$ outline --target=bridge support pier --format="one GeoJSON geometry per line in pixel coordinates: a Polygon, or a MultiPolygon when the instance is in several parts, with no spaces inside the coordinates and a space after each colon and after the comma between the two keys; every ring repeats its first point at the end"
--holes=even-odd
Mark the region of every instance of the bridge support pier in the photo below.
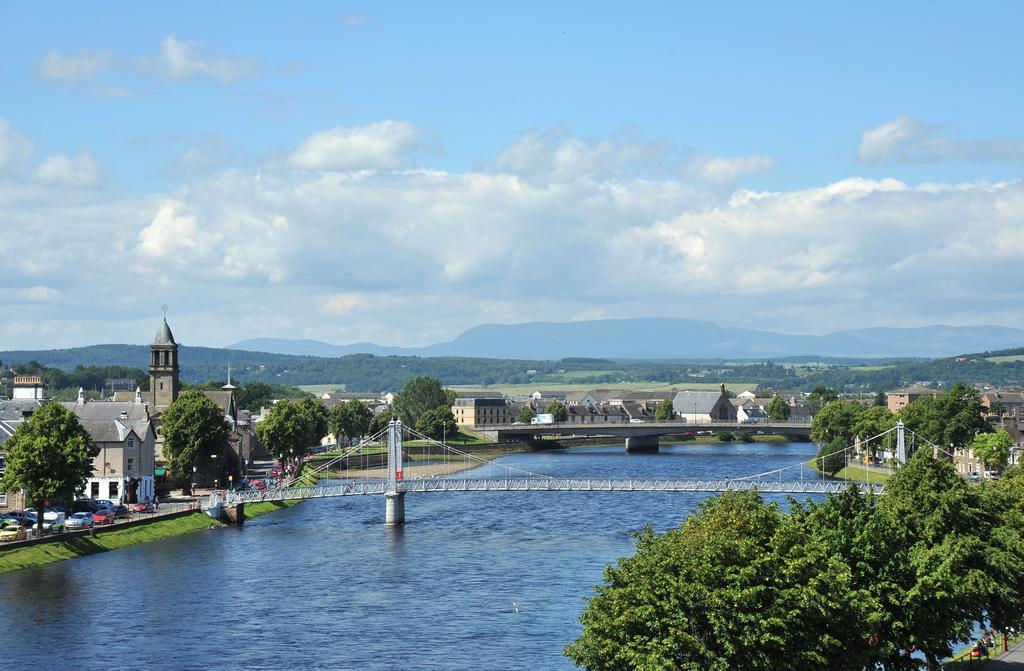
{"type": "Polygon", "coordinates": [[[233,526],[240,526],[244,525],[245,517],[244,503],[239,503],[236,505],[222,508],[220,515],[221,521],[233,526]]]}
{"type": "Polygon", "coordinates": [[[655,435],[653,436],[637,436],[627,437],[625,443],[625,449],[627,453],[655,453],[659,451],[659,437],[655,435]]]}
{"type": "Polygon", "coordinates": [[[405,504],[404,500],[405,492],[397,492],[385,494],[386,503],[385,526],[395,526],[405,524],[405,504]]]}

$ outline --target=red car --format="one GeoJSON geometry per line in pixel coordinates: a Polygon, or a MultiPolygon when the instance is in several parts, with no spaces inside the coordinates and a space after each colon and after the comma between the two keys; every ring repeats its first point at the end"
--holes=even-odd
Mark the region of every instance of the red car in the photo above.
{"type": "Polygon", "coordinates": [[[101,525],[112,524],[116,518],[115,511],[111,508],[105,508],[93,514],[93,518],[96,525],[101,525]]]}
{"type": "Polygon", "coordinates": [[[151,513],[155,511],[154,504],[151,502],[145,501],[147,502],[142,502],[136,503],[132,505],[132,511],[138,513],[151,513]]]}

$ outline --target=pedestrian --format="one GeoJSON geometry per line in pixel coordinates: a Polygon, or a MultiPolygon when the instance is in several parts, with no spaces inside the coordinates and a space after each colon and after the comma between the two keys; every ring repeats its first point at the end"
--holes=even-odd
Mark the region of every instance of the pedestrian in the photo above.
{"type": "Polygon", "coordinates": [[[159,497],[158,495],[154,495],[154,511],[158,511],[159,507],[159,497]]]}

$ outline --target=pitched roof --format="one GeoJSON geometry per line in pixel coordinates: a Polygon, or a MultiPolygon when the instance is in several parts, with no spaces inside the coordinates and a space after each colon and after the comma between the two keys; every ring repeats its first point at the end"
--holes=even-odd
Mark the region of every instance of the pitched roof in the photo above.
{"type": "Polygon", "coordinates": [[[82,421],[124,420],[133,421],[143,421],[149,419],[146,405],[132,402],[94,401],[80,404],[76,402],[62,402],[63,406],[69,409],[82,421]]]}
{"type": "Polygon", "coordinates": [[[154,339],[153,345],[163,346],[174,345],[176,344],[172,333],[165,319],[164,320],[154,339]]]}
{"type": "Polygon", "coordinates": [[[888,392],[889,395],[941,395],[940,391],[920,385],[915,384],[908,387],[898,389],[888,392]]]}
{"type": "Polygon", "coordinates": [[[673,399],[673,407],[676,413],[684,414],[710,414],[722,395],[720,391],[682,391],[677,393],[673,399]]]}

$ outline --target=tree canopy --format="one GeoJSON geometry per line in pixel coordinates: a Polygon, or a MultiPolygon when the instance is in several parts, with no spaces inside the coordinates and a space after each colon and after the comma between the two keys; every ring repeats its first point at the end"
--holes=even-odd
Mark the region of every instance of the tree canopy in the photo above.
{"type": "Polygon", "coordinates": [[[458,427],[450,406],[439,406],[421,414],[416,424],[416,430],[423,434],[435,439],[454,438],[458,432],[458,427]]]}
{"type": "Polygon", "coordinates": [[[1011,450],[1015,443],[1013,439],[1004,428],[996,432],[978,434],[972,439],[971,446],[976,457],[989,467],[1002,471],[1007,465],[1011,450]]]}
{"type": "MultiPolygon", "coordinates": [[[[24,490],[26,499],[34,504],[38,511],[42,511],[44,500],[56,500],[69,503],[74,495],[81,493],[93,471],[93,460],[99,453],[99,448],[90,442],[90,436],[72,411],[57,403],[47,403],[34,412],[15,432],[4,445],[6,469],[0,484],[0,491],[24,490]]],[[[36,520],[41,528],[44,519],[40,512],[36,520]]]]}
{"type": "Polygon", "coordinates": [[[200,391],[192,389],[183,391],[173,403],[163,412],[161,430],[164,440],[164,449],[170,460],[171,471],[182,482],[190,481],[194,467],[199,471],[207,471],[210,467],[211,458],[221,457],[230,434],[230,428],[220,406],[200,391]]]}
{"type": "Polygon", "coordinates": [[[534,420],[535,415],[533,411],[529,405],[525,405],[520,411],[516,419],[517,422],[526,423],[530,423],[534,420]]]}
{"type": "Polygon", "coordinates": [[[788,420],[791,414],[791,409],[788,403],[776,393],[770,400],[766,408],[766,412],[770,421],[783,421],[788,420]]]}
{"type": "Polygon", "coordinates": [[[366,435],[374,416],[372,410],[365,404],[354,398],[345,403],[334,406],[327,411],[327,425],[328,429],[340,443],[342,436],[349,439],[358,438],[366,435]]]}
{"type": "Polygon", "coordinates": [[[673,419],[674,415],[674,410],[673,403],[671,398],[667,398],[658,402],[655,413],[655,419],[664,421],[673,419]]]}
{"type": "Polygon", "coordinates": [[[577,665],[595,670],[637,669],[758,671],[772,669],[860,671],[881,668],[891,671],[936,668],[958,642],[967,642],[977,626],[1020,627],[1024,622],[1024,479],[1012,469],[1003,480],[972,487],[945,461],[933,459],[929,450],[920,450],[886,482],[886,495],[876,500],[853,487],[820,503],[792,503],[789,514],[753,493],[728,493],[708,500],[678,528],[659,536],[648,529],[638,536],[635,554],[609,567],[581,617],[584,633],[564,651],[577,665]]]}
{"type": "Polygon", "coordinates": [[[563,422],[568,420],[568,412],[564,404],[557,400],[552,400],[545,409],[546,414],[551,414],[556,422],[563,422]]]}
{"type": "Polygon", "coordinates": [[[410,379],[394,398],[393,408],[398,417],[407,425],[414,427],[422,414],[442,406],[451,407],[455,399],[455,392],[444,388],[438,378],[424,376],[420,376],[410,379]]]}
{"type": "Polygon", "coordinates": [[[946,392],[937,396],[922,396],[903,408],[899,414],[907,427],[925,439],[944,448],[969,446],[976,433],[988,433],[992,429],[983,416],[982,407],[978,390],[958,382],[946,392]]]}
{"type": "Polygon", "coordinates": [[[266,446],[271,455],[280,455],[285,458],[299,458],[313,445],[317,444],[326,432],[327,419],[323,406],[317,399],[309,399],[304,401],[281,400],[273,405],[264,419],[256,425],[256,431],[260,439],[266,446]],[[318,412],[313,405],[320,407],[318,412]]]}

